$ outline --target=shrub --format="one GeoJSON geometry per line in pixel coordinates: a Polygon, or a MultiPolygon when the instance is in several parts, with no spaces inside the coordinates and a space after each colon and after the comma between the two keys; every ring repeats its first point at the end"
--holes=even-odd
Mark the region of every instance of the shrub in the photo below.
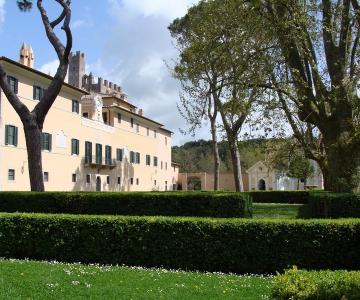
{"type": "Polygon", "coordinates": [[[277,203],[298,204],[307,204],[309,200],[309,195],[315,192],[305,191],[251,191],[249,193],[252,199],[253,203],[277,203]]]}
{"type": "Polygon", "coordinates": [[[61,213],[80,214],[128,215],[153,215],[176,216],[220,217],[251,217],[252,211],[250,197],[246,194],[227,193],[195,192],[169,192],[165,193],[153,192],[113,193],[58,192],[35,193],[33,192],[0,192],[0,211],[7,212],[61,213]]]}
{"type": "Polygon", "coordinates": [[[310,213],[311,217],[318,218],[333,218],[356,217],[360,217],[360,194],[350,193],[312,193],[309,198],[309,202],[308,209],[310,213]]]}
{"type": "Polygon", "coordinates": [[[285,274],[276,276],[273,282],[271,298],[275,300],[286,300],[290,299],[297,300],[310,300],[314,299],[321,300],[351,300],[360,299],[360,272],[352,271],[314,271],[310,272],[306,271],[300,271],[295,268],[285,272],[285,274]]]}
{"type": "Polygon", "coordinates": [[[149,267],[161,267],[190,270],[233,272],[238,273],[272,273],[296,265],[302,268],[313,269],[360,269],[360,220],[351,219],[345,220],[262,220],[236,219],[219,219],[167,217],[133,217],[61,215],[11,214],[0,214],[0,257],[15,258],[28,258],[40,260],[56,260],[68,262],[98,263],[105,264],[122,264],[149,267]]]}

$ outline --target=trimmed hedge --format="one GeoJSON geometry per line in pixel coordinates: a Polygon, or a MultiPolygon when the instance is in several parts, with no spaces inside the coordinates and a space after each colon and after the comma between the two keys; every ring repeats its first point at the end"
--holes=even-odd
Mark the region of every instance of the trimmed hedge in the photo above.
{"type": "Polygon", "coordinates": [[[316,218],[335,218],[356,217],[360,217],[360,194],[350,193],[312,193],[309,198],[308,210],[311,217],[316,218]]]}
{"type": "Polygon", "coordinates": [[[309,197],[311,193],[316,193],[318,192],[306,191],[253,191],[249,192],[250,197],[251,196],[253,203],[275,203],[298,204],[307,204],[309,200],[309,197]]]}
{"type": "Polygon", "coordinates": [[[223,219],[164,217],[132,217],[60,215],[8,214],[0,214],[0,257],[23,259],[27,258],[39,260],[55,260],[67,262],[75,262],[109,264],[121,264],[148,267],[161,267],[190,270],[233,272],[238,273],[273,273],[295,265],[309,269],[360,269],[360,220],[355,219],[341,220],[269,220],[223,219]]]}
{"type": "Polygon", "coordinates": [[[250,197],[246,194],[232,193],[190,192],[169,192],[165,193],[153,192],[111,193],[62,192],[47,192],[43,193],[25,192],[0,192],[0,211],[5,212],[59,213],[80,214],[121,215],[136,215],[141,216],[145,215],[182,216],[211,217],[252,217],[252,205],[250,197]]]}
{"type": "Polygon", "coordinates": [[[305,300],[311,300],[315,299],[320,300],[341,300],[339,299],[354,300],[360,300],[360,272],[338,271],[314,271],[310,272],[306,271],[300,271],[294,268],[281,275],[279,275],[274,278],[271,296],[272,299],[277,300],[286,300],[290,299],[305,300]]]}

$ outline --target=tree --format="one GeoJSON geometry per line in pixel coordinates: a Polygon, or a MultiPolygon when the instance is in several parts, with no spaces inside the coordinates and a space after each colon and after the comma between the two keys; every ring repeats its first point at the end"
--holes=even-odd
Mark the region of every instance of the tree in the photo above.
{"type": "MultiPolygon", "coordinates": [[[[214,175],[214,190],[219,190],[220,161],[217,137],[217,121],[218,111],[217,102],[212,98],[211,91],[211,83],[215,84],[216,77],[209,73],[210,77],[206,80],[204,80],[201,73],[191,72],[188,68],[184,68],[180,63],[173,69],[173,76],[180,81],[184,92],[181,96],[181,107],[178,106],[179,111],[182,116],[191,126],[189,132],[194,133],[196,129],[201,127],[204,119],[208,119],[210,122],[210,130],[212,138],[213,157],[214,165],[213,171],[214,175]]],[[[193,38],[190,27],[191,27],[191,22],[187,16],[182,19],[176,19],[168,28],[170,31],[173,38],[177,41],[177,45],[180,53],[184,53],[191,43],[193,38]]]]}
{"type": "Polygon", "coordinates": [[[341,0],[337,1],[325,0],[300,1],[296,0],[252,0],[253,6],[267,23],[263,30],[273,37],[278,50],[273,52],[271,58],[274,62],[272,74],[270,76],[270,87],[276,92],[276,96],[294,133],[294,136],[302,146],[307,158],[315,160],[319,165],[323,173],[325,189],[338,192],[351,191],[357,186],[357,174],[360,163],[360,100],[358,94],[358,86],[360,75],[360,54],[359,49],[360,27],[360,5],[358,0],[341,0]]]}
{"type": "Polygon", "coordinates": [[[179,64],[175,67],[175,71],[185,78],[194,86],[202,86],[208,88],[208,96],[212,98],[221,117],[224,130],[226,134],[230,150],[233,166],[236,191],[242,191],[242,181],[239,150],[238,145],[238,136],[245,121],[259,98],[260,90],[255,84],[263,74],[261,66],[264,62],[263,57],[264,49],[258,46],[261,39],[263,46],[266,36],[258,32],[258,40],[253,38],[253,34],[257,31],[261,22],[257,15],[252,14],[247,4],[237,0],[228,0],[224,1],[215,0],[211,1],[202,1],[190,10],[185,17],[175,20],[170,27],[178,36],[178,40],[182,45],[179,64]]]}
{"type": "Polygon", "coordinates": [[[296,178],[297,180],[297,190],[299,190],[299,184],[302,179],[304,183],[305,186],[306,184],[306,180],[314,174],[314,169],[309,160],[310,159],[306,159],[303,153],[298,151],[295,151],[290,157],[289,166],[287,175],[290,177],[296,178]]]}
{"type": "MultiPolygon", "coordinates": [[[[60,91],[67,73],[69,62],[69,56],[72,46],[72,34],[69,26],[71,17],[70,0],[55,0],[61,6],[62,10],[61,14],[54,21],[50,22],[46,11],[41,0],[37,0],[37,7],[40,13],[45,31],[48,39],[55,50],[59,61],[59,65],[55,75],[38,104],[31,111],[21,102],[19,98],[11,89],[7,81],[7,75],[0,64],[0,85],[10,103],[19,116],[23,124],[27,149],[30,183],[32,191],[44,191],[41,151],[41,135],[46,115],[51,107],[60,91]],[[54,30],[60,24],[62,24],[61,29],[65,32],[66,38],[66,43],[64,46],[54,30]]],[[[22,11],[26,11],[32,9],[32,1],[28,0],[17,1],[18,6],[22,11]]]]}

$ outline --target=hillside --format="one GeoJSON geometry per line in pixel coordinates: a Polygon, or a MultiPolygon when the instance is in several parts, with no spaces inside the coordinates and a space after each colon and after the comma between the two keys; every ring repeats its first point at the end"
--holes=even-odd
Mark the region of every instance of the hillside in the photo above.
{"type": "MultiPolygon", "coordinates": [[[[213,164],[212,141],[199,140],[188,142],[181,146],[174,146],[172,149],[172,160],[180,165],[180,172],[188,173],[203,172],[213,172],[213,164]]],[[[239,149],[241,157],[241,163],[244,168],[248,168],[258,161],[264,159],[265,153],[265,146],[266,140],[260,139],[251,140],[239,142],[239,149]]],[[[230,154],[226,141],[219,142],[219,153],[221,162],[220,171],[223,172],[232,172],[232,167],[230,154]]]]}

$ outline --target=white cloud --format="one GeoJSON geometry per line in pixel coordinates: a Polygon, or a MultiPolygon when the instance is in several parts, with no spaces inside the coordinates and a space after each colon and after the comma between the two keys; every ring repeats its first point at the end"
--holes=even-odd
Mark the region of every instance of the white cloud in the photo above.
{"type": "Polygon", "coordinates": [[[178,0],[174,1],[164,0],[136,0],[138,1],[130,0],[108,0],[111,6],[111,10],[115,15],[122,11],[126,11],[131,14],[140,14],[146,17],[153,16],[157,17],[159,16],[171,20],[177,17],[184,15],[189,7],[199,1],[195,0],[178,0]]]}
{"type": "Polygon", "coordinates": [[[5,4],[5,0],[0,0],[0,28],[3,23],[4,23],[5,19],[5,10],[4,8],[5,4]]]}
{"type": "Polygon", "coordinates": [[[59,65],[59,60],[56,59],[52,61],[45,64],[41,66],[39,70],[44,73],[49,75],[54,76],[59,65]]]}
{"type": "MultiPolygon", "coordinates": [[[[165,62],[170,62],[176,58],[177,52],[173,45],[167,27],[174,18],[181,17],[185,14],[189,6],[199,1],[197,0],[116,0],[108,0],[109,5],[109,14],[112,19],[112,28],[107,34],[109,38],[103,47],[101,57],[95,62],[89,62],[89,68],[95,76],[99,76],[121,85],[123,89],[129,96],[129,101],[144,110],[146,116],[163,124],[175,133],[173,143],[178,144],[192,139],[192,136],[182,136],[178,128],[186,129],[187,126],[179,114],[176,105],[179,100],[179,82],[172,78],[165,62]]],[[[210,138],[208,126],[199,132],[196,138],[210,138]]]]}
{"type": "Polygon", "coordinates": [[[80,28],[87,27],[91,27],[93,24],[85,20],[79,19],[78,20],[74,20],[71,24],[71,28],[75,30],[80,28]]]}

